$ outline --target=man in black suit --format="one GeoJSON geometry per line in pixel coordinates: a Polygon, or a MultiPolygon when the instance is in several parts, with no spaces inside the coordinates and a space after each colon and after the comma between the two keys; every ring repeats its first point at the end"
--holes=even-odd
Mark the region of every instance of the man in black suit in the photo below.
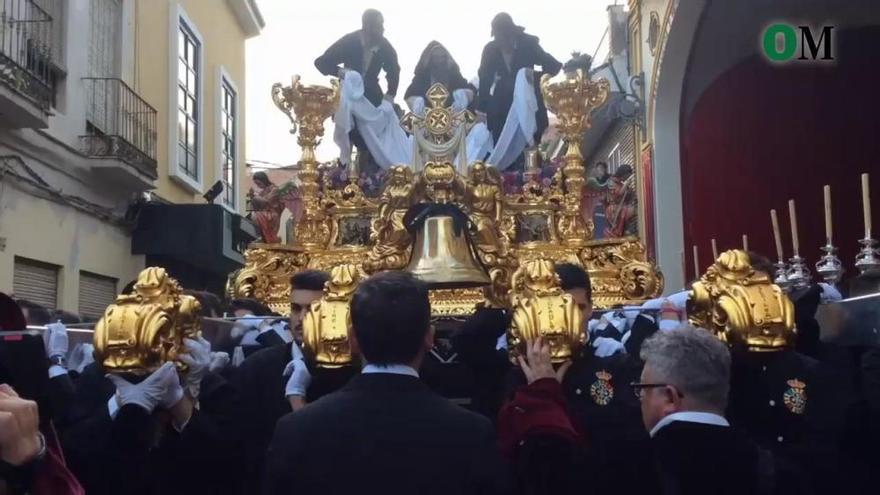
{"type": "Polygon", "coordinates": [[[376,106],[380,105],[383,98],[393,101],[399,85],[400,68],[396,52],[390,43],[384,36],[384,20],[380,11],[369,9],[362,14],[362,28],[344,36],[331,45],[322,55],[315,60],[315,66],[324,75],[342,78],[346,71],[356,71],[362,76],[364,84],[364,93],[367,99],[376,106]],[[387,91],[383,93],[378,81],[379,73],[383,69],[386,75],[387,91]]]}
{"type": "MultiPolygon", "coordinates": [[[[380,11],[368,8],[362,15],[362,28],[345,35],[334,43],[319,57],[315,61],[316,68],[324,75],[343,78],[346,71],[355,71],[363,77],[364,97],[378,108],[384,99],[392,103],[397,92],[399,84],[400,68],[396,51],[384,35],[384,20],[380,11]],[[379,84],[379,72],[385,70],[387,91],[383,92],[379,84]]],[[[350,132],[351,142],[357,147],[361,162],[358,169],[370,173],[378,167],[373,161],[365,142],[356,128],[350,132]]]]}
{"type": "Polygon", "coordinates": [[[299,494],[401,493],[436,494],[497,493],[505,491],[507,481],[496,445],[494,429],[487,419],[462,409],[429,390],[419,379],[418,369],[433,344],[433,330],[430,324],[430,308],[426,286],[410,274],[403,272],[384,272],[371,277],[358,286],[351,303],[352,328],[349,335],[353,346],[366,361],[363,372],[342,389],[282,418],[279,422],[268,452],[264,493],[268,495],[293,493],[299,494]]]}
{"type": "Polygon", "coordinates": [[[494,18],[491,25],[493,40],[484,47],[478,72],[479,78],[479,87],[477,103],[478,112],[483,114],[487,120],[487,125],[497,143],[513,101],[516,77],[519,69],[525,68],[531,71],[538,107],[536,114],[537,127],[535,139],[538,143],[549,122],[539,84],[540,79],[544,74],[555,75],[562,67],[561,63],[542,49],[536,36],[526,34],[523,27],[516,25],[508,13],[499,13],[494,18]],[[542,66],[538,72],[534,72],[534,66],[542,66]]]}
{"type": "MultiPolygon", "coordinates": [[[[245,458],[244,493],[259,493],[265,455],[277,422],[284,415],[304,405],[307,398],[314,400],[332,386],[325,384],[325,373],[315,373],[315,383],[294,384],[298,377],[285,372],[294,357],[294,346],[302,341],[302,321],[311,304],[321,298],[325,284],[330,278],[326,272],[315,270],[307,270],[294,274],[291,279],[290,324],[295,341],[284,345],[268,347],[249,356],[236,371],[235,378],[242,400],[241,423],[245,458]],[[307,395],[288,394],[288,389],[307,388],[307,395]]],[[[348,371],[341,370],[328,370],[333,377],[348,371]]],[[[340,379],[333,383],[332,389],[341,387],[340,379]]]]}
{"type": "Polygon", "coordinates": [[[679,495],[730,494],[743,495],[772,492],[774,484],[772,456],[730,425],[724,416],[729,390],[731,358],[725,344],[705,330],[683,327],[676,330],[657,333],[645,341],[640,355],[645,362],[640,382],[632,384],[640,399],[644,425],[651,435],[655,461],[662,493],[679,495]]]}

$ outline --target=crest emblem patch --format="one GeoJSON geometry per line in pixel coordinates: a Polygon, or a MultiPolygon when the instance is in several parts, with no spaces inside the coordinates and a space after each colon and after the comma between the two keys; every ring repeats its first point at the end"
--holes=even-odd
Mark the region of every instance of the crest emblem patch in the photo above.
{"type": "Polygon", "coordinates": [[[789,388],[783,393],[783,402],[787,409],[794,414],[804,414],[807,402],[806,385],[805,383],[797,379],[792,379],[787,381],[789,388]]]}
{"type": "Polygon", "coordinates": [[[611,382],[612,374],[604,370],[595,373],[598,379],[590,386],[590,395],[592,399],[597,405],[604,406],[608,405],[614,397],[614,388],[611,382]]]}

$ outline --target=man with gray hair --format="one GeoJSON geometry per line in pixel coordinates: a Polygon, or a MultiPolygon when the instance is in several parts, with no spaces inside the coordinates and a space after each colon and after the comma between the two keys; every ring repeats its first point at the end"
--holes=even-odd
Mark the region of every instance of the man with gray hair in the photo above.
{"type": "Polygon", "coordinates": [[[640,354],[645,363],[640,382],[631,384],[640,401],[643,421],[651,436],[662,494],[756,494],[773,492],[773,458],[744,435],[730,426],[724,415],[728,399],[731,357],[726,346],[706,330],[684,327],[675,330],[657,333],[645,341],[640,354]]]}

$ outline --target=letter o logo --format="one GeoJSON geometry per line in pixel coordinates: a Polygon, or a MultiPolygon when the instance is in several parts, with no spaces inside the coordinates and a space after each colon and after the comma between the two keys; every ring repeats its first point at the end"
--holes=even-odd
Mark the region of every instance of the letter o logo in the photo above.
{"type": "Polygon", "coordinates": [[[797,49],[797,38],[795,30],[792,26],[780,23],[771,25],[764,31],[762,43],[764,54],[771,60],[777,62],[781,62],[789,60],[794,56],[797,49]],[[779,47],[777,41],[780,35],[782,36],[782,45],[779,47]]]}

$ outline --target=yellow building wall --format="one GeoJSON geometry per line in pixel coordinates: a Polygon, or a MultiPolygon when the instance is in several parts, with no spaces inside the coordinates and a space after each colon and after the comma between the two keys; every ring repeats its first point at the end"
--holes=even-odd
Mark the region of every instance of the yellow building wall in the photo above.
{"type": "Polygon", "coordinates": [[[128,282],[135,279],[144,265],[144,256],[131,255],[131,240],[128,234],[120,228],[111,226],[95,217],[70,207],[30,195],[6,183],[0,203],[0,231],[5,239],[5,246],[0,252],[0,291],[9,294],[13,292],[13,276],[15,255],[59,266],[58,297],[58,308],[78,313],[79,293],[79,271],[85,271],[118,279],[117,292],[121,290],[128,282]]]}
{"type": "Polygon", "coordinates": [[[220,178],[219,133],[219,67],[223,67],[238,89],[238,147],[237,151],[238,183],[237,205],[241,213],[244,203],[243,185],[247,179],[245,163],[245,35],[225,0],[138,0],[136,16],[136,47],[137,65],[135,77],[138,92],[158,111],[158,177],[155,191],[161,198],[176,203],[203,203],[202,193],[195,193],[169,176],[169,106],[170,102],[169,55],[173,56],[172,61],[176,64],[176,54],[169,54],[169,36],[177,36],[176,30],[171,33],[171,13],[180,5],[202,38],[203,71],[202,91],[202,184],[204,192],[220,178]]]}

